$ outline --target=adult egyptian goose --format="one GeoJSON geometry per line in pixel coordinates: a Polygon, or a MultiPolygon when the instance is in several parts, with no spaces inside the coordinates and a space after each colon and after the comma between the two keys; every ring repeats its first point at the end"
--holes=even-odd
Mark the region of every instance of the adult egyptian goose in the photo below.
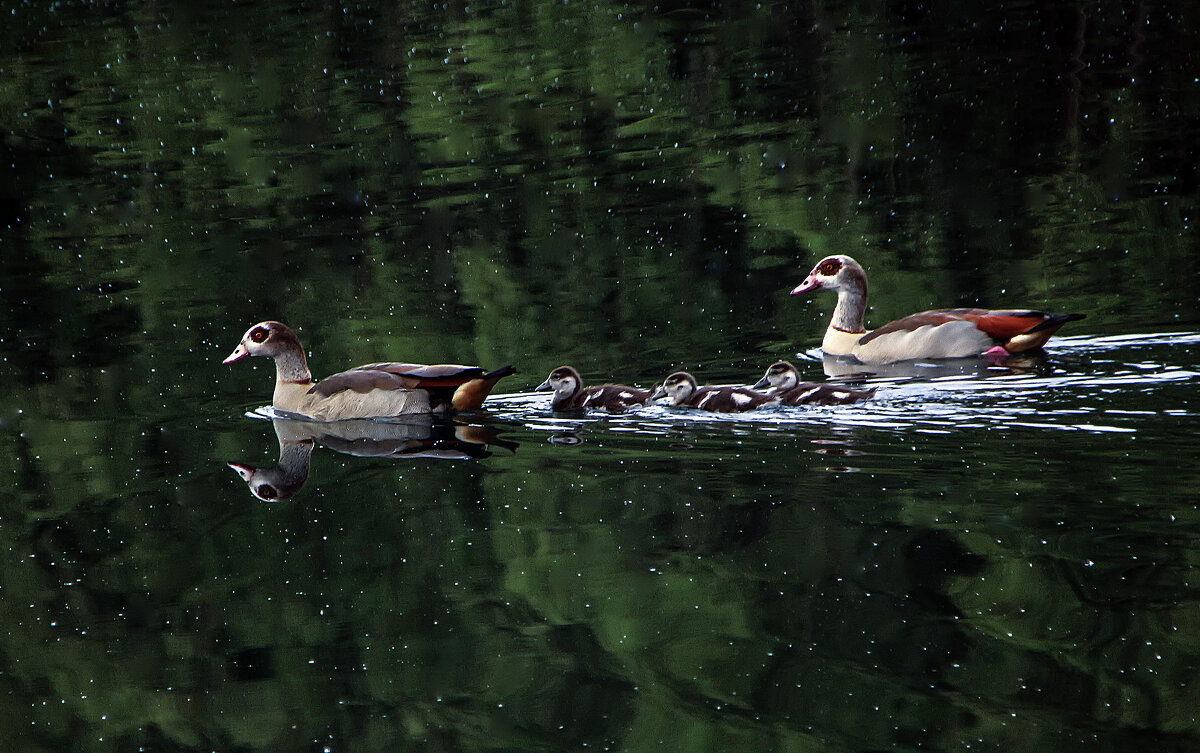
{"type": "Polygon", "coordinates": [[[757,389],[769,388],[768,394],[776,397],[782,405],[836,405],[852,403],[868,399],[875,393],[875,389],[853,389],[834,384],[801,381],[797,368],[788,361],[779,361],[768,367],[765,374],[752,388],[757,389]]]}
{"type": "Polygon", "coordinates": [[[819,261],[802,284],[792,290],[792,296],[822,288],[837,292],[837,303],[822,342],[822,349],[828,355],[853,357],[863,364],[883,364],[912,359],[940,359],[984,355],[1006,355],[1040,348],[1066,322],[1085,318],[1083,314],[1055,315],[1033,310],[996,310],[963,308],[925,311],[889,323],[869,332],[862,326],[867,297],[867,277],[861,266],[849,256],[833,255],[819,261]]]}
{"type": "Polygon", "coordinates": [[[613,412],[622,411],[632,407],[643,405],[651,398],[652,391],[616,384],[607,384],[599,386],[584,387],[578,371],[570,366],[561,366],[552,371],[546,380],[537,387],[535,391],[554,391],[550,408],[557,412],[594,408],[613,412]]]}
{"type": "Polygon", "coordinates": [[[376,418],[425,413],[446,413],[479,408],[498,380],[516,371],[511,365],[489,372],[479,367],[447,364],[427,365],[400,363],[377,363],[360,366],[331,376],[321,381],[314,381],[299,339],[293,330],[278,321],[267,321],[251,326],[234,351],[223,363],[229,364],[250,356],[269,356],[276,361],[276,381],[272,404],[275,409],[320,421],[332,421],[360,418],[376,418]]]}
{"type": "Polygon", "coordinates": [[[669,398],[670,405],[682,407],[691,407],[716,412],[738,412],[778,405],[779,401],[776,397],[741,386],[698,386],[696,380],[690,373],[681,371],[672,374],[666,378],[661,386],[651,399],[669,398]]]}

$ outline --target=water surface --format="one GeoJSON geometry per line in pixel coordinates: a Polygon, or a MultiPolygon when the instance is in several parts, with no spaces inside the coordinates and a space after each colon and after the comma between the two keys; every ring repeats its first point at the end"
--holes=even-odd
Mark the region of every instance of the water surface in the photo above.
{"type": "Polygon", "coordinates": [[[516,7],[72,6],[10,8],[0,31],[0,369],[10,388],[0,400],[0,473],[9,481],[0,514],[0,681],[4,738],[24,750],[1081,750],[1197,748],[1197,463],[1200,275],[1195,251],[1197,107],[1194,26],[1184,6],[1079,8],[1009,3],[994,10],[836,3],[725,8],[647,8],[599,3],[516,7]],[[621,415],[555,415],[533,387],[566,362],[589,381],[650,385],[682,367],[709,383],[751,383],[781,357],[815,380],[842,373],[816,350],[833,300],[787,296],[819,257],[837,252],[855,255],[871,276],[869,325],[933,306],[1033,307],[1082,314],[1038,357],[917,365],[834,377],[878,387],[873,401],[836,408],[779,408],[728,417],[653,407],[621,415]],[[298,328],[317,376],[380,359],[518,366],[483,410],[448,422],[406,421],[339,430],[269,419],[270,364],[220,364],[249,324],[273,317],[298,328]],[[273,472],[256,496],[229,464],[273,472]]]}

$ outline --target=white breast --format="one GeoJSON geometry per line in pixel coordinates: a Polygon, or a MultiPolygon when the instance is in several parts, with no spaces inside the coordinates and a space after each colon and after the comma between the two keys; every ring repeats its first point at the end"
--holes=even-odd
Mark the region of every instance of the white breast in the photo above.
{"type": "Polygon", "coordinates": [[[824,353],[835,356],[841,356],[852,355],[859,339],[866,333],[848,333],[829,326],[826,331],[822,343],[822,349],[824,353]]]}

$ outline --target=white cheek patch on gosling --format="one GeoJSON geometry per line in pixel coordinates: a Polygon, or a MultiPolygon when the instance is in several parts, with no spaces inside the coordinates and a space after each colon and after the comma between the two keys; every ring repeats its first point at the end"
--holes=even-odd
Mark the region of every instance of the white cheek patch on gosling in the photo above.
{"type": "Polygon", "coordinates": [[[739,406],[744,406],[752,402],[753,397],[742,393],[733,393],[732,397],[735,403],[739,406]]]}

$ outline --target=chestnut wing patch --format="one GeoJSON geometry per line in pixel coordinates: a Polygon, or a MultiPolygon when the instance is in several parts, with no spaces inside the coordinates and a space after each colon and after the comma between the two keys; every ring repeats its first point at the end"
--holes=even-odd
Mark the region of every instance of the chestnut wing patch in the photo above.
{"type": "Polygon", "coordinates": [[[1048,314],[1040,311],[1024,310],[974,310],[979,311],[978,315],[971,315],[964,317],[974,322],[978,328],[997,340],[1004,341],[1025,333],[1040,326],[1050,318],[1048,314]]]}
{"type": "Polygon", "coordinates": [[[891,333],[912,331],[924,326],[935,326],[957,321],[968,321],[974,323],[977,328],[996,340],[1005,341],[1042,324],[1048,318],[1044,312],[1029,310],[994,310],[969,308],[924,311],[893,321],[863,336],[859,341],[859,345],[865,344],[879,337],[891,333]]]}

